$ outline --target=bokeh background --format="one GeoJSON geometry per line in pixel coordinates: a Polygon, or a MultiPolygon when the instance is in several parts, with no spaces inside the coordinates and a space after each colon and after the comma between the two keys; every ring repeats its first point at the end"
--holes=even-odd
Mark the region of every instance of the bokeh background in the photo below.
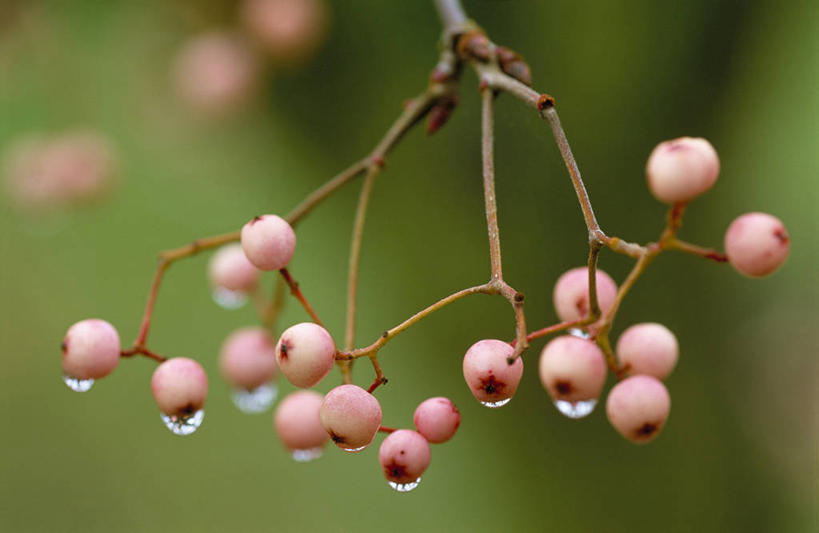
{"type": "MultiPolygon", "coordinates": [[[[230,113],[202,116],[181,102],[170,71],[180,46],[200,32],[239,26],[234,2],[82,2],[0,1],[0,150],[28,133],[93,127],[117,148],[118,184],[105,200],[90,206],[46,212],[22,209],[6,191],[0,203],[0,531],[608,531],[818,531],[819,459],[817,344],[817,171],[819,167],[819,7],[812,1],[572,2],[465,0],[465,6],[497,42],[521,51],[531,65],[536,86],[554,95],[604,231],[643,243],[656,237],[665,211],[644,188],[644,159],[657,142],[682,135],[705,136],[718,148],[723,170],[716,187],[690,207],[681,236],[690,241],[719,248],[726,225],[743,211],[771,211],[784,221],[792,237],[791,257],[779,273],[760,281],[741,277],[729,267],[669,253],[655,263],[624,303],[614,333],[637,321],[660,321],[676,332],[681,344],[680,364],[668,381],[673,406],[668,424],[655,443],[637,448],[611,429],[601,408],[579,422],[564,418],[553,408],[534,371],[542,341],[533,343],[518,396],[504,409],[488,410],[475,403],[461,376],[461,355],[475,340],[512,336],[512,314],[501,299],[474,297],[445,309],[391,342],[380,358],[391,383],[377,392],[388,425],[410,427],[415,406],[430,395],[449,395],[461,409],[463,425],[451,443],[434,446],[431,466],[417,490],[401,495],[387,488],[377,463],[377,445],[352,457],[334,448],[312,464],[295,464],[274,437],[270,412],[249,417],[236,411],[215,366],[219,344],[233,328],[255,322],[251,308],[228,312],[212,304],[202,256],[173,266],[161,290],[150,345],[162,354],[196,357],[212,375],[205,423],[194,436],[179,438],[163,428],[147,386],[155,363],[143,358],[128,360],[86,394],[73,393],[60,383],[59,342],[70,323],[96,315],[116,324],[125,343],[135,336],[158,250],[234,229],[259,212],[283,213],[330,176],[367,152],[398,113],[402,101],[420,91],[435,60],[440,26],[430,2],[333,1],[323,44],[297,65],[264,68],[256,97],[230,113]]],[[[414,130],[391,156],[375,190],[365,232],[360,289],[360,345],[445,294],[486,280],[488,270],[480,172],[478,99],[474,74],[465,74],[461,103],[450,123],[431,138],[414,130]]],[[[497,186],[506,278],[526,295],[529,327],[552,324],[551,287],[561,272],[586,260],[585,229],[565,170],[546,126],[530,111],[504,95],[497,104],[497,186]]],[[[336,337],[342,335],[348,241],[358,186],[352,183],[301,224],[292,270],[336,337]]],[[[619,280],[629,270],[630,260],[604,251],[600,265],[619,280]]],[[[282,323],[305,320],[300,307],[290,304],[282,323]]],[[[371,382],[370,366],[361,363],[354,374],[359,384],[371,382]]],[[[335,373],[319,386],[325,392],[338,381],[335,373]]]]}

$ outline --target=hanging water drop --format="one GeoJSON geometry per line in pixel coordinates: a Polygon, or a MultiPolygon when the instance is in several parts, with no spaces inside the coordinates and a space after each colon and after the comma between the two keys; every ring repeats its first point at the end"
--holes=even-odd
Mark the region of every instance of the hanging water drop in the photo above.
{"type": "Polygon", "coordinates": [[[269,409],[276,399],[278,390],[276,384],[268,383],[251,390],[241,389],[234,389],[231,396],[233,402],[242,412],[250,414],[263,412],[269,409]]]}
{"type": "Polygon", "coordinates": [[[503,406],[507,404],[511,401],[511,398],[508,398],[494,402],[484,401],[479,402],[486,407],[491,408],[498,408],[503,406]]]}
{"type": "Polygon", "coordinates": [[[364,445],[356,448],[342,448],[343,451],[350,453],[355,453],[360,451],[366,448],[367,444],[364,445]]]}
{"type": "Polygon", "coordinates": [[[201,425],[204,417],[204,410],[201,409],[191,414],[184,416],[168,415],[160,413],[162,420],[168,429],[177,435],[189,435],[195,432],[201,425]]]}
{"type": "Polygon", "coordinates": [[[300,449],[292,450],[292,457],[295,461],[300,462],[308,462],[320,458],[323,452],[323,447],[314,447],[316,448],[300,449]]]}
{"type": "Polygon", "coordinates": [[[242,307],[247,302],[248,298],[247,294],[245,292],[226,289],[222,287],[216,287],[212,293],[212,298],[216,304],[225,309],[234,310],[242,307]]]}
{"type": "Polygon", "coordinates": [[[582,339],[590,339],[591,337],[590,333],[582,329],[578,328],[568,328],[568,334],[582,339]]]}
{"type": "Polygon", "coordinates": [[[417,487],[421,480],[420,476],[415,481],[406,483],[399,483],[392,481],[388,481],[389,486],[395,491],[404,493],[411,491],[417,487]]]}
{"type": "Polygon", "coordinates": [[[564,400],[556,400],[554,404],[558,411],[567,417],[573,419],[577,419],[585,417],[592,413],[596,405],[597,401],[595,398],[590,400],[582,401],[572,403],[564,400]]]}
{"type": "Polygon", "coordinates": [[[94,385],[95,380],[91,378],[87,379],[81,379],[77,378],[64,374],[62,377],[63,382],[72,390],[76,392],[85,392],[89,390],[94,385]]]}

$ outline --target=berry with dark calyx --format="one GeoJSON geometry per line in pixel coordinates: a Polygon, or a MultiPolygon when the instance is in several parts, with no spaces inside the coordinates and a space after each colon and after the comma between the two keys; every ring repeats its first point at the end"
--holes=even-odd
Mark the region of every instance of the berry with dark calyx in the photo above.
{"type": "Polygon", "coordinates": [[[98,379],[108,375],[117,367],[120,357],[120,340],[116,329],[109,323],[100,319],[86,319],[72,325],[68,330],[62,343],[62,369],[65,375],[78,380],[98,379]]]}
{"type": "MultiPolygon", "coordinates": [[[[553,292],[553,301],[558,317],[563,321],[573,321],[588,317],[591,311],[591,305],[589,299],[589,275],[587,267],[576,267],[562,274],[556,283],[553,292]]],[[[601,311],[604,315],[613,306],[617,292],[617,286],[610,276],[598,267],[595,272],[597,299],[601,311]]]]}
{"type": "Polygon", "coordinates": [[[725,235],[725,249],[728,260],[737,271],[749,277],[762,277],[772,274],[783,264],[789,253],[790,238],[782,222],[777,218],[766,213],[752,212],[740,216],[731,223],[725,235]]]}
{"type": "Polygon", "coordinates": [[[419,405],[414,414],[413,420],[417,430],[429,443],[442,443],[451,439],[460,425],[460,413],[451,400],[444,397],[434,397],[426,400],[419,405]]]}
{"type": "Polygon", "coordinates": [[[335,444],[340,448],[349,452],[361,451],[371,443],[381,424],[382,412],[379,402],[373,395],[360,387],[350,384],[346,384],[334,388],[325,395],[320,411],[321,423],[335,444]]]}
{"type": "Polygon", "coordinates": [[[624,331],[618,339],[616,349],[620,364],[627,369],[629,374],[641,374],[650,375],[658,379],[663,380],[671,373],[675,366],[678,358],[679,349],[676,337],[669,329],[659,323],[643,323],[633,325],[624,331]]]}
{"type": "Polygon", "coordinates": [[[327,330],[315,323],[305,322],[290,327],[282,333],[276,346],[276,361],[285,377],[295,386],[303,388],[313,387],[321,381],[330,371],[334,366],[336,349],[332,338],[327,330]]]}
{"type": "Polygon", "coordinates": [[[154,372],[151,381],[151,389],[155,400],[161,412],[166,415],[174,417],[187,417],[202,409],[206,400],[208,389],[208,381],[206,373],[199,363],[189,358],[178,357],[170,359],[160,364],[154,372]]]}
{"type": "Polygon", "coordinates": [[[720,170],[719,158],[713,146],[703,138],[682,137],[677,139],[663,142],[656,146],[650,155],[646,167],[646,172],[649,190],[660,201],[668,204],[685,203],[695,198],[710,189],[716,181],[720,170]]]}
{"type": "Polygon", "coordinates": [[[511,366],[506,359],[514,354],[514,348],[504,341],[492,339],[486,339],[473,344],[466,352],[463,362],[463,372],[465,380],[472,393],[479,402],[488,407],[500,407],[509,402],[514,395],[519,384],[523,371],[523,359],[517,358],[511,366]]]}
{"type": "Polygon", "coordinates": [[[406,429],[401,429],[393,432],[385,438],[380,447],[378,457],[384,476],[393,488],[401,492],[406,492],[414,488],[429,465],[431,455],[429,443],[420,433],[406,429]]]}
{"type": "Polygon", "coordinates": [[[554,400],[568,402],[572,404],[598,399],[606,378],[606,366],[604,354],[594,341],[568,335],[553,338],[542,350],[539,362],[539,373],[542,384],[554,400]]]}
{"type": "Polygon", "coordinates": [[[663,427],[667,419],[670,409],[670,397],[666,388],[661,381],[651,376],[641,375],[636,375],[627,378],[615,385],[609,393],[606,404],[606,410],[609,421],[620,434],[629,441],[639,444],[647,443],[655,438],[663,427]]]}
{"type": "Polygon", "coordinates": [[[270,271],[279,270],[286,267],[290,261],[294,252],[296,241],[296,236],[290,224],[277,215],[268,214],[255,217],[246,224],[241,231],[241,245],[247,257],[253,265],[262,270],[270,271]]]}

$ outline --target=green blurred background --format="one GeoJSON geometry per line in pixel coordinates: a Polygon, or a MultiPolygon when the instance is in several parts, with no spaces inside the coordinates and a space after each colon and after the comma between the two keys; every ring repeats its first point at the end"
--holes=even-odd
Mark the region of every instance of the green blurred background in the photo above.
{"type": "MultiPolygon", "coordinates": [[[[781,272],[765,280],[748,280],[729,268],[682,255],[663,255],[627,298],[614,330],[648,319],[669,325],[681,342],[681,363],[667,382],[674,403],[668,425],[654,443],[638,448],[618,437],[599,408],[584,421],[568,421],[553,408],[534,371],[542,340],[525,357],[527,370],[514,401],[500,411],[480,407],[463,384],[460,357],[480,338],[512,336],[512,314],[501,299],[478,297],[459,302],[409,330],[382,351],[381,362],[391,383],[378,391],[388,425],[410,427],[415,406],[430,395],[449,395],[462,410],[462,426],[452,443],[434,446],[431,466],[417,490],[401,495],[388,489],[377,463],[377,445],[353,457],[333,448],[312,464],[295,464],[273,436],[270,414],[247,416],[236,411],[216,370],[217,347],[231,330],[254,321],[253,310],[224,311],[211,302],[202,257],[173,266],[162,289],[150,343],[161,354],[197,357],[212,376],[205,423],[195,435],[180,439],[163,428],[147,386],[154,364],[146,359],[128,360],[86,394],[73,393],[60,383],[59,342],[70,323],[94,315],[110,320],[127,343],[135,336],[158,250],[236,228],[258,212],[285,212],[316,186],[371,148],[408,98],[420,91],[434,62],[440,26],[430,2],[336,1],[327,42],[308,65],[267,75],[260,99],[240,112],[217,120],[197,118],[177,102],[169,82],[169,64],[182,41],[199,31],[236,24],[232,2],[0,2],[0,149],[24,133],[90,126],[108,134],[118,148],[121,184],[106,203],[46,219],[16,210],[5,197],[0,206],[0,358],[0,531],[607,531],[818,531],[819,440],[817,350],[817,182],[819,135],[819,7],[808,1],[603,2],[466,0],[465,6],[497,42],[521,51],[532,67],[535,85],[555,97],[604,231],[635,241],[651,241],[661,228],[664,209],[646,192],[644,162],[656,142],[683,135],[705,136],[720,152],[723,172],[714,190],[691,206],[681,236],[703,245],[720,247],[725,227],[740,213],[760,209],[782,218],[792,235],[792,254],[781,272]]],[[[461,104],[449,125],[430,138],[415,130],[391,156],[375,191],[365,233],[361,273],[359,345],[449,292],[485,281],[488,271],[480,172],[478,100],[473,73],[465,74],[461,104]]],[[[566,173],[547,128],[533,113],[505,95],[497,102],[497,186],[506,278],[526,294],[529,327],[552,324],[551,287],[561,272],[586,260],[585,229],[566,173]]],[[[349,234],[358,186],[352,185],[329,200],[300,226],[293,272],[337,338],[342,334],[349,234]]],[[[629,270],[630,260],[604,251],[600,265],[619,280],[629,270]]],[[[289,304],[283,324],[305,320],[300,308],[289,304]]],[[[372,370],[362,363],[354,374],[359,384],[369,383],[372,370]]],[[[335,373],[319,387],[325,391],[338,382],[335,373]]]]}

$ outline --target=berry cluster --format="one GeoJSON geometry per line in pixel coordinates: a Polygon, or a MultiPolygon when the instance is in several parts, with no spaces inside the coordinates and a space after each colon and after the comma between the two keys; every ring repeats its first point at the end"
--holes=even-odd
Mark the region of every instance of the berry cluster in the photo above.
{"type": "Polygon", "coordinates": [[[627,440],[643,444],[656,438],[669,416],[670,397],[663,382],[676,366],[680,348],[674,334],[661,324],[643,323],[626,328],[613,348],[608,336],[621,303],[652,260],[663,251],[674,250],[733,265],[740,272],[753,278],[770,274],[785,261],[790,243],[782,222],[768,214],[752,213],[738,217],[725,232],[725,254],[679,240],[677,236],[687,204],[715,185],[720,167],[717,153],[707,140],[687,137],[661,143],[651,153],[646,168],[648,188],[657,199],[671,205],[665,227],[657,241],[641,245],[605,235],[600,229],[554,108],[554,99],[528,89],[528,69],[516,53],[496,48],[481,31],[451,10],[458,2],[442,0],[438,3],[448,27],[445,36],[450,39],[426,93],[410,102],[398,120],[371,154],[328,182],[285,217],[269,214],[253,218],[237,232],[198,240],[184,247],[162,253],[138,337],[130,349],[122,349],[116,329],[103,320],[84,320],[70,327],[63,343],[63,371],[67,385],[82,392],[115,369],[120,357],[142,355],[160,361],[150,385],[163,421],[175,434],[190,434],[202,423],[209,382],[201,364],[186,358],[165,359],[145,346],[157,293],[164,271],[175,261],[208,249],[219,248],[207,269],[216,301],[229,308],[242,304],[250,295],[261,300],[260,278],[265,271],[281,274],[273,298],[258,305],[262,326],[242,328],[227,337],[220,352],[220,372],[234,390],[233,401],[245,412],[265,411],[275,401],[277,372],[301,390],[284,397],[274,412],[274,429],[287,450],[300,462],[318,458],[329,439],[346,452],[359,452],[370,445],[379,431],[388,433],[377,454],[384,476],[396,491],[414,489],[430,462],[430,444],[450,441],[460,423],[460,414],[449,398],[430,398],[419,405],[414,414],[415,431],[382,426],[383,411],[373,392],[386,382],[378,357],[379,350],[397,335],[448,304],[472,294],[496,294],[510,302],[515,316],[515,340],[483,339],[470,346],[463,357],[463,377],[472,395],[485,407],[498,408],[511,402],[525,370],[522,355],[532,340],[556,334],[541,351],[538,368],[540,380],[558,410],[569,418],[582,418],[594,410],[610,371],[618,381],[606,397],[606,412],[611,425],[627,440]],[[481,77],[484,186],[491,269],[491,281],[450,294],[387,331],[369,346],[354,349],[357,268],[361,234],[369,192],[389,150],[408,129],[427,113],[439,128],[443,105],[451,113],[459,66],[472,63],[481,77]],[[526,328],[522,295],[503,280],[494,185],[492,101],[503,90],[534,106],[551,125],[570,172],[589,229],[590,249],[587,264],[567,271],[556,282],[552,298],[559,322],[531,332],[526,328]],[[362,173],[366,174],[355,219],[351,251],[346,336],[340,349],[287,269],[296,247],[295,223],[338,187],[362,173]],[[619,285],[596,265],[603,246],[636,259],[634,268],[619,285]],[[287,286],[312,320],[288,327],[274,340],[275,324],[287,286]],[[351,368],[354,361],[365,356],[371,361],[376,377],[367,390],[352,383],[351,368]],[[343,383],[323,395],[310,389],[319,385],[338,364],[343,383]]]}

